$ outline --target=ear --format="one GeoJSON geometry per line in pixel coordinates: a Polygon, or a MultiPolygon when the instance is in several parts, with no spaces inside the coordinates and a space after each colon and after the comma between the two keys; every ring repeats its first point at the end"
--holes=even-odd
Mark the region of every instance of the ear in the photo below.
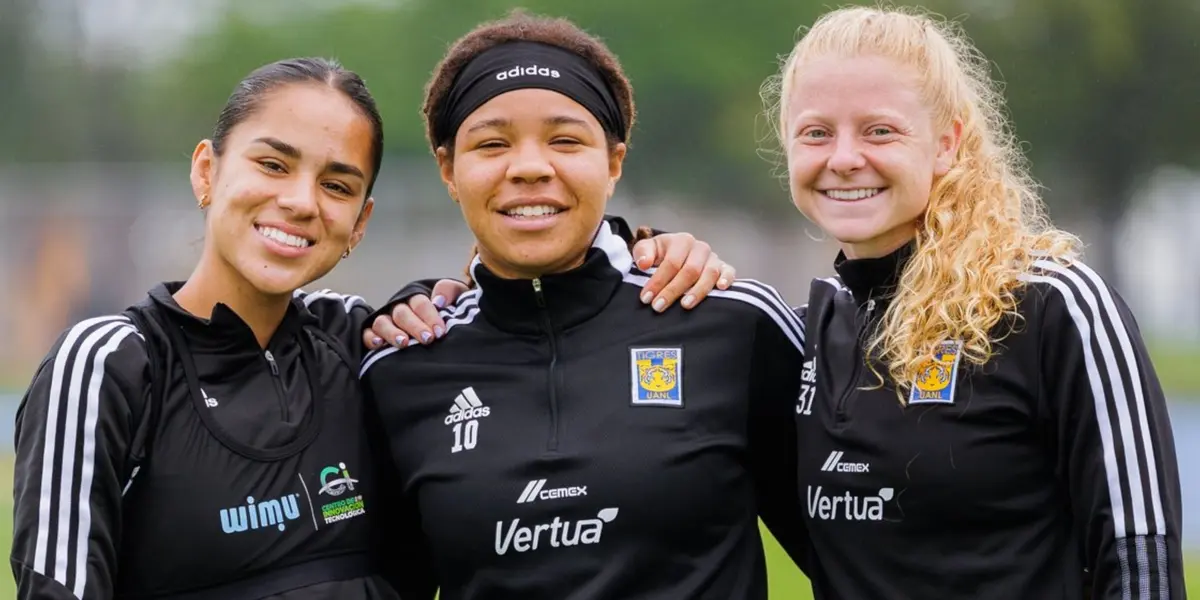
{"type": "Polygon", "coordinates": [[[939,177],[946,175],[954,164],[960,144],[963,126],[961,120],[955,119],[947,130],[942,133],[938,140],[938,150],[935,160],[935,175],[939,177]]]}
{"type": "Polygon", "coordinates": [[[451,198],[457,203],[459,202],[456,188],[453,177],[454,173],[453,168],[453,159],[447,150],[444,146],[440,146],[436,151],[436,157],[441,178],[451,198]]]}
{"type": "Polygon", "coordinates": [[[609,154],[609,168],[610,174],[609,195],[613,194],[615,190],[615,186],[622,176],[624,159],[627,153],[627,145],[624,143],[619,143],[614,145],[609,154]]]}
{"type": "Polygon", "coordinates": [[[198,143],[194,150],[191,162],[190,179],[195,197],[203,209],[206,202],[211,202],[212,190],[216,159],[211,140],[205,139],[198,143]]]}
{"type": "Polygon", "coordinates": [[[367,198],[356,222],[350,238],[350,248],[351,250],[359,245],[365,235],[367,225],[373,213],[374,203],[373,198],[367,198]]]}

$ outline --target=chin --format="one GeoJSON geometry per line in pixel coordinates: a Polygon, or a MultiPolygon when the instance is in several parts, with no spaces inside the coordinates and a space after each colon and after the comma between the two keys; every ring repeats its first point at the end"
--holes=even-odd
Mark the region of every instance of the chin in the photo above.
{"type": "Polygon", "coordinates": [[[288,295],[319,278],[311,277],[308,273],[279,268],[274,266],[265,266],[254,270],[249,275],[242,273],[245,280],[259,293],[270,296],[288,295]]]}
{"type": "Polygon", "coordinates": [[[528,244],[529,248],[517,247],[505,257],[506,262],[513,268],[525,273],[540,273],[545,274],[559,270],[564,261],[563,257],[572,253],[565,247],[559,247],[559,244],[552,243],[550,244],[528,244]]]}

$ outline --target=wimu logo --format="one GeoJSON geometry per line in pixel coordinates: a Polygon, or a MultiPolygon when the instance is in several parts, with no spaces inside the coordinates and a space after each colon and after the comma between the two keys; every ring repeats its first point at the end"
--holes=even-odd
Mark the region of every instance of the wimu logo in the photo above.
{"type": "Polygon", "coordinates": [[[257,502],[253,497],[247,497],[246,505],[233,508],[221,509],[220,514],[222,529],[226,534],[230,534],[275,526],[280,531],[286,530],[286,521],[295,520],[300,517],[298,501],[299,494],[289,494],[280,498],[257,502]]]}
{"type": "Polygon", "coordinates": [[[512,78],[524,76],[535,75],[545,77],[560,78],[560,72],[554,69],[543,67],[538,67],[536,64],[528,66],[516,66],[496,74],[495,79],[502,81],[512,78]]]}

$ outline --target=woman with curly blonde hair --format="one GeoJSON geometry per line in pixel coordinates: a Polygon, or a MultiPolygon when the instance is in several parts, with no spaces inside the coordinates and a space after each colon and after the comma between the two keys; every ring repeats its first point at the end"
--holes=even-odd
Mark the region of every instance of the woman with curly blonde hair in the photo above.
{"type": "Polygon", "coordinates": [[[1085,598],[1149,598],[1182,597],[1180,486],[1166,403],[1133,317],[1117,293],[1079,259],[1079,240],[1051,225],[1003,112],[1001,95],[988,73],[988,63],[955,26],[915,11],[859,7],[827,12],[799,40],[778,75],[765,86],[787,163],[792,199],[800,211],[840,243],[836,278],[814,280],[806,310],[807,336],[802,392],[798,405],[801,500],[818,564],[809,574],[819,598],[1085,598]]]}

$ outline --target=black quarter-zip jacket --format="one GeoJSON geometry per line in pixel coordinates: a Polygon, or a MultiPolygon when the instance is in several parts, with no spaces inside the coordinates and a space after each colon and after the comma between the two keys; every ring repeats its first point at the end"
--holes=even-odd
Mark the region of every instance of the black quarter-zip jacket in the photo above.
{"type": "Polygon", "coordinates": [[[1005,599],[1163,599],[1184,597],[1180,543],[1181,495],[1167,406],[1133,317],[1118,294],[1085,265],[1037,261],[1021,289],[1018,328],[995,347],[999,353],[981,368],[969,365],[952,340],[924,370],[902,406],[892,384],[882,386],[862,358],[864,341],[888,307],[901,269],[913,251],[911,245],[881,259],[837,261],[838,278],[813,280],[808,307],[805,387],[797,407],[802,500],[816,558],[809,572],[818,598],[844,600],[1005,599]]]}
{"type": "Polygon", "coordinates": [[[803,334],[801,323],[771,287],[740,280],[728,292],[716,291],[696,309],[655,313],[637,300],[648,277],[635,269],[624,239],[602,226],[584,264],[573,271],[532,280],[502,280],[476,261],[472,271],[478,286],[443,313],[450,331],[437,344],[369,353],[363,365],[363,384],[380,413],[405,490],[418,504],[444,600],[510,598],[558,600],[658,598],[732,600],[766,598],[766,576],[757,515],[801,563],[805,544],[795,490],[794,417],[803,334]]]}
{"type": "MultiPolygon", "coordinates": [[[[395,599],[398,592],[379,575],[379,524],[390,503],[375,470],[376,453],[367,434],[357,372],[362,321],[372,310],[358,298],[329,292],[297,293],[276,333],[263,350],[246,324],[223,304],[215,306],[211,319],[194,318],[171,297],[181,283],[157,285],[145,300],[119,315],[97,317],[74,325],[58,340],[38,370],[18,412],[16,434],[15,520],[12,562],[20,598],[168,598],[240,600],[269,597],[278,600],[395,599]],[[135,452],[134,439],[145,439],[146,446],[135,452]]],[[[433,593],[426,573],[407,578],[395,577],[433,593]]]]}

